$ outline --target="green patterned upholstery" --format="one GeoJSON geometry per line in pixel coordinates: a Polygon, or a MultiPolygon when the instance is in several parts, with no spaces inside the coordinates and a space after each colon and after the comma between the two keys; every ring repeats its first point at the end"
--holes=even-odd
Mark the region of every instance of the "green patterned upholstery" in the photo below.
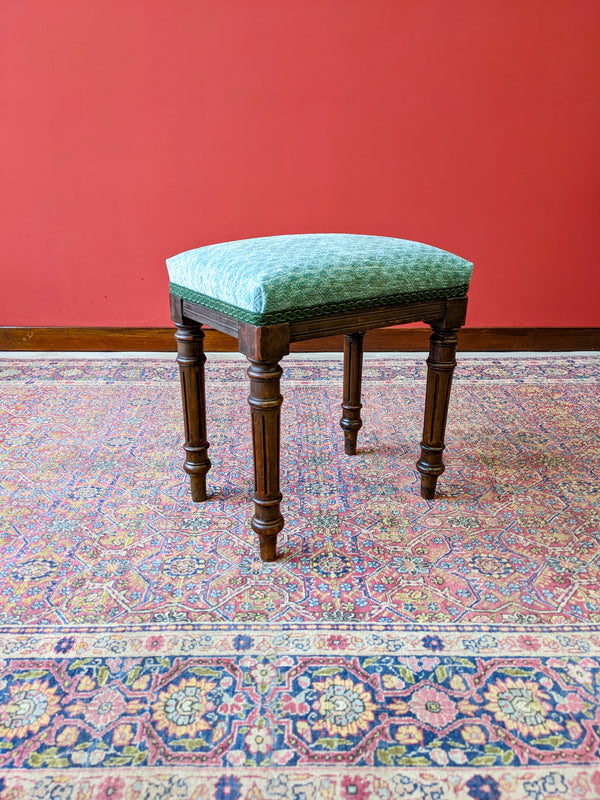
{"type": "Polygon", "coordinates": [[[303,234],[266,237],[229,242],[202,247],[179,254],[167,260],[171,293],[257,326],[297,321],[368,307],[392,305],[421,300],[465,296],[472,272],[472,263],[450,253],[421,243],[388,237],[350,234],[303,234]]]}

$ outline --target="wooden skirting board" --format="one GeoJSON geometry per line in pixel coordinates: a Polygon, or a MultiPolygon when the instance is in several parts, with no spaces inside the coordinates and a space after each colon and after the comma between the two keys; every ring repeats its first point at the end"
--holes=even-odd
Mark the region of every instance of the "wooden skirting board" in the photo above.
{"type": "MultiPolygon", "coordinates": [[[[27,327],[0,327],[0,351],[175,351],[174,328],[27,327]]],[[[459,332],[459,351],[571,351],[600,350],[600,328],[465,328],[459,332]]],[[[365,351],[425,351],[428,347],[429,328],[386,328],[368,332],[365,337],[365,351]]],[[[342,351],[342,335],[300,342],[293,345],[291,350],[298,352],[342,351]]],[[[215,352],[237,351],[237,342],[234,338],[214,330],[206,330],[205,350],[215,352]]]]}

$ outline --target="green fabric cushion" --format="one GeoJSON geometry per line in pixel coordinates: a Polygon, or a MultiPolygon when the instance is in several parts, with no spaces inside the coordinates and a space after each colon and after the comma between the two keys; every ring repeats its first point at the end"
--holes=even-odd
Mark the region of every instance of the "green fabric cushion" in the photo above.
{"type": "Polygon", "coordinates": [[[471,263],[451,253],[420,243],[388,237],[350,234],[302,234],[266,237],[234,241],[197,248],[167,259],[171,292],[178,297],[193,301],[257,326],[271,325],[323,316],[351,309],[390,305],[421,300],[465,296],[473,269],[471,263]]]}

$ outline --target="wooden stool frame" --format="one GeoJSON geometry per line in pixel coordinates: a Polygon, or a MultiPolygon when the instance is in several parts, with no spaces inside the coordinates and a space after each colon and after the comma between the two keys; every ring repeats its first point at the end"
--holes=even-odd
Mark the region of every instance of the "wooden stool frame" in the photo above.
{"type": "Polygon", "coordinates": [[[360,410],[363,345],[364,333],[368,330],[422,320],[431,326],[423,433],[420,456],[416,466],[421,475],[421,496],[426,499],[434,499],[438,477],[444,472],[443,453],[446,422],[459,328],[464,324],[467,305],[466,297],[408,303],[395,306],[370,308],[297,322],[258,327],[171,294],[171,316],[176,326],[177,358],[180,372],[185,434],[185,471],[190,475],[192,500],[198,502],[206,501],[206,477],[211,465],[208,455],[204,369],[203,325],[236,337],[240,351],[250,362],[249,370],[254,466],[254,512],[250,525],[258,535],[262,561],[275,561],[277,535],[285,524],[280,509],[280,409],[283,399],[280,392],[281,359],[290,352],[290,343],[337,334],[344,334],[344,376],[341,426],[344,432],[346,455],[356,454],[357,434],[362,425],[360,410]]]}

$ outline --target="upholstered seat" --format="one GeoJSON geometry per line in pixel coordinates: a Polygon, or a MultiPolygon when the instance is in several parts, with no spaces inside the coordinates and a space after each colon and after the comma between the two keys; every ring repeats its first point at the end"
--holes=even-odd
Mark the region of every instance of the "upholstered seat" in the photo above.
{"type": "Polygon", "coordinates": [[[438,478],[443,472],[444,437],[457,340],[457,331],[464,322],[472,263],[453,254],[427,245],[396,238],[350,234],[309,234],[267,237],[215,244],[190,250],[168,259],[171,311],[175,325],[183,399],[186,459],[183,467],[190,477],[193,501],[207,500],[206,478],[209,468],[204,375],[203,323],[238,338],[239,350],[248,357],[254,457],[254,512],[250,524],[259,537],[261,559],[275,560],[277,535],[285,523],[280,508],[279,467],[281,358],[288,353],[292,342],[344,333],[344,379],[341,421],[347,455],[354,455],[360,428],[362,357],[365,330],[416,321],[426,321],[433,329],[430,346],[421,455],[416,465],[421,477],[421,495],[428,500],[433,500],[438,478]]]}
{"type": "Polygon", "coordinates": [[[202,247],[182,253],[167,260],[171,294],[198,303],[256,326],[271,325],[329,315],[341,311],[466,295],[472,270],[471,263],[455,255],[428,245],[390,237],[350,234],[306,234],[266,237],[229,242],[202,247]]]}

